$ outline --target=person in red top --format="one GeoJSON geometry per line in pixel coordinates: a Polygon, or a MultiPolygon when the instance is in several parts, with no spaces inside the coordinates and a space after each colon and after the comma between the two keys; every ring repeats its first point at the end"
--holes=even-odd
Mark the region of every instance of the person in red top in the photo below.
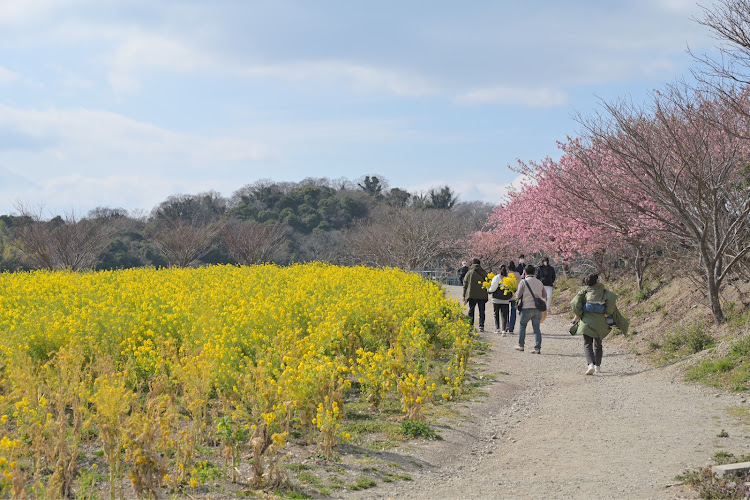
{"type": "Polygon", "coordinates": [[[532,353],[537,354],[541,354],[542,337],[540,327],[542,312],[536,308],[534,298],[538,298],[543,297],[544,287],[541,281],[535,277],[536,268],[530,264],[525,267],[523,276],[518,285],[516,296],[520,313],[519,325],[518,344],[515,349],[520,351],[524,350],[527,323],[531,321],[535,337],[535,345],[532,353]]]}

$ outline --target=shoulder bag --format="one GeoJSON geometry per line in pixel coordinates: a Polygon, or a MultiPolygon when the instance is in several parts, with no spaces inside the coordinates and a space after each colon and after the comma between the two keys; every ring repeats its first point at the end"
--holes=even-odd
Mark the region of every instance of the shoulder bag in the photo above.
{"type": "Polygon", "coordinates": [[[534,302],[534,306],[540,311],[546,311],[546,303],[543,299],[539,298],[536,297],[531,287],[528,283],[528,281],[524,280],[525,281],[526,281],[527,288],[532,295],[534,302]]]}

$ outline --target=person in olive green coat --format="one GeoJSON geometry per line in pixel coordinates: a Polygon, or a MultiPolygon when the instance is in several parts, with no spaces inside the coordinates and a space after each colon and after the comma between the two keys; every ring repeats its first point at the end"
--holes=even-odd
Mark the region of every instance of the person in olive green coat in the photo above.
{"type": "Polygon", "coordinates": [[[576,295],[571,302],[571,307],[575,315],[574,321],[578,321],[577,329],[572,329],[571,334],[582,334],[584,341],[584,350],[588,365],[585,373],[589,375],[600,372],[600,367],[603,354],[602,341],[609,333],[613,324],[626,334],[630,322],[618,312],[616,305],[617,295],[606,289],[603,284],[598,281],[598,274],[590,274],[584,281],[585,286],[576,295]]]}
{"type": "Polygon", "coordinates": [[[474,324],[474,309],[479,308],[479,332],[483,332],[484,330],[486,304],[488,300],[488,292],[482,285],[486,278],[487,272],[481,267],[479,259],[473,259],[472,264],[464,278],[463,283],[463,293],[464,303],[469,303],[469,310],[468,314],[472,327],[474,324]]]}

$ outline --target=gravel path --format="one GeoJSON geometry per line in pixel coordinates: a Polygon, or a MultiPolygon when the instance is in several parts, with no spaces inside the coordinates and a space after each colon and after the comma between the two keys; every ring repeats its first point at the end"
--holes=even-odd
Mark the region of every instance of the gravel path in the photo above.
{"type": "MultiPolygon", "coordinates": [[[[527,498],[540,499],[606,498],[639,499],[697,498],[694,493],[679,485],[674,478],[685,469],[708,465],[716,451],[725,451],[739,455],[750,450],[750,428],[732,417],[726,408],[749,405],[743,397],[684,383],[676,366],[653,368],[642,363],[607,339],[605,343],[601,375],[586,376],[581,337],[567,334],[567,315],[550,316],[542,325],[543,341],[541,356],[513,350],[518,338],[483,332],[479,338],[492,344],[488,352],[474,361],[492,382],[483,388],[487,396],[457,406],[465,417],[448,421],[439,430],[443,441],[420,441],[403,452],[413,458],[414,469],[408,471],[414,480],[380,485],[368,491],[346,493],[346,498],[443,499],[527,498]],[[730,437],[717,436],[724,429],[730,437]]],[[[460,296],[460,287],[448,287],[451,296],[460,296]]],[[[533,346],[533,334],[527,338],[527,347],[533,346]]],[[[488,303],[488,326],[492,324],[488,303]]]]}

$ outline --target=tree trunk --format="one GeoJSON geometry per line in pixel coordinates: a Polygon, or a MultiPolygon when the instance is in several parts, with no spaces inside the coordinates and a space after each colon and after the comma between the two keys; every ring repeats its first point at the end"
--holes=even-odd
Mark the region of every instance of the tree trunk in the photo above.
{"type": "Polygon", "coordinates": [[[719,288],[714,271],[714,267],[706,259],[705,272],[707,278],[707,282],[710,306],[716,324],[719,325],[724,322],[724,315],[721,307],[719,295],[719,288]]]}
{"type": "Polygon", "coordinates": [[[636,253],[634,266],[635,270],[638,289],[640,291],[644,290],[643,289],[643,278],[646,262],[642,251],[640,247],[636,247],[636,253]]]}

